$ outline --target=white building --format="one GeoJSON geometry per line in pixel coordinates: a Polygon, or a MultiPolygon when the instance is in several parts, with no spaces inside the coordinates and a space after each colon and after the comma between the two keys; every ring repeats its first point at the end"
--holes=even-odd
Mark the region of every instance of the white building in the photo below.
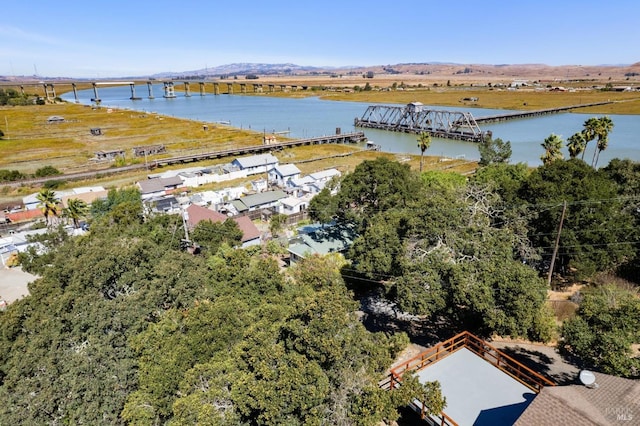
{"type": "Polygon", "coordinates": [[[249,175],[267,172],[279,164],[279,160],[271,154],[261,154],[252,156],[239,158],[233,160],[232,165],[240,168],[240,170],[246,170],[247,174],[249,175]]]}
{"type": "Polygon", "coordinates": [[[271,169],[268,174],[270,183],[274,183],[281,187],[293,186],[292,181],[300,177],[301,171],[293,164],[287,164],[283,165],[278,165],[271,169]]]}

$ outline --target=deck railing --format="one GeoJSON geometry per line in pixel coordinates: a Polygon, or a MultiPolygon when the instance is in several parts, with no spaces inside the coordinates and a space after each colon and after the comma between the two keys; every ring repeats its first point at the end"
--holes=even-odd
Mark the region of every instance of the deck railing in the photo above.
{"type": "MultiPolygon", "coordinates": [[[[473,334],[465,331],[445,341],[439,343],[391,369],[389,375],[379,384],[382,388],[392,390],[400,386],[402,381],[402,376],[407,372],[414,372],[419,371],[465,347],[484,359],[536,393],[539,393],[544,386],[555,386],[554,382],[534,371],[473,334]]],[[[457,423],[443,412],[436,416],[427,417],[424,404],[417,401],[411,404],[413,409],[420,413],[422,418],[434,424],[455,426],[457,423]],[[436,424],[434,417],[438,419],[436,424]]]]}

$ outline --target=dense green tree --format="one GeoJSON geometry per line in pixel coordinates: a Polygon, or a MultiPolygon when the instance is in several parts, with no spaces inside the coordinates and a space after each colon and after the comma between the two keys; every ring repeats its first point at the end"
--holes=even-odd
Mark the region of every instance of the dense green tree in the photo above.
{"type": "Polygon", "coordinates": [[[418,148],[419,148],[421,153],[420,160],[420,172],[422,172],[423,168],[423,161],[424,153],[430,146],[432,142],[431,135],[427,132],[421,132],[417,140],[418,144],[418,148]]]}
{"type": "Polygon", "coordinates": [[[617,186],[601,171],[597,171],[580,160],[574,159],[567,161],[556,161],[540,167],[533,172],[522,187],[520,193],[521,198],[529,203],[532,215],[529,224],[530,239],[548,257],[552,253],[562,213],[562,203],[567,201],[567,207],[560,236],[556,270],[565,276],[574,273],[580,278],[590,277],[595,271],[612,270],[634,256],[633,243],[628,237],[635,235],[632,217],[624,210],[622,201],[617,195],[617,186]]]}
{"type": "Polygon", "coordinates": [[[273,237],[277,237],[283,229],[287,222],[287,215],[277,213],[272,215],[269,221],[269,229],[273,237]]]}
{"type": "Polygon", "coordinates": [[[325,187],[316,195],[310,201],[308,210],[310,219],[319,222],[324,225],[333,221],[337,215],[337,197],[331,195],[331,193],[329,189],[325,187]]]}
{"type": "Polygon", "coordinates": [[[239,245],[242,239],[242,232],[235,221],[231,219],[228,219],[223,222],[213,222],[209,220],[199,222],[195,227],[191,233],[191,238],[205,250],[211,253],[215,253],[222,243],[226,243],[232,246],[239,245]]]}
{"type": "Polygon", "coordinates": [[[590,288],[583,292],[577,315],[564,323],[562,327],[562,339],[558,345],[561,353],[575,357],[582,368],[596,369],[605,373],[627,377],[640,377],[640,357],[632,353],[631,345],[640,343],[640,300],[635,292],[620,289],[612,285],[590,288]]]}
{"type": "Polygon", "coordinates": [[[339,219],[353,221],[358,224],[366,227],[368,223],[375,214],[395,207],[406,207],[410,202],[418,197],[421,183],[417,175],[411,172],[409,165],[393,161],[383,157],[376,158],[378,159],[365,161],[359,164],[352,173],[347,174],[342,181],[337,201],[339,219]]]}
{"type": "Polygon", "coordinates": [[[583,124],[583,128],[582,132],[585,140],[584,144],[584,148],[582,151],[581,159],[583,159],[586,152],[586,148],[589,142],[593,141],[597,137],[598,133],[599,121],[597,117],[593,117],[586,120],[583,124]]]}
{"type": "Polygon", "coordinates": [[[490,137],[485,137],[478,145],[480,156],[479,166],[485,166],[496,163],[508,163],[512,154],[511,141],[504,141],[500,138],[494,139],[490,137]]]}

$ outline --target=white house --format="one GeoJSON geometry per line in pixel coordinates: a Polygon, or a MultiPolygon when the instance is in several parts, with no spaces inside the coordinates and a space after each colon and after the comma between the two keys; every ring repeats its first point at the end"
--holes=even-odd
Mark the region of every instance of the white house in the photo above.
{"type": "Polygon", "coordinates": [[[233,159],[232,165],[240,168],[240,170],[246,170],[247,174],[249,175],[267,172],[279,164],[279,160],[271,154],[261,154],[252,156],[233,159]]]}
{"type": "Polygon", "coordinates": [[[280,187],[293,186],[292,181],[300,177],[301,171],[293,164],[285,164],[283,165],[278,165],[271,169],[268,174],[269,178],[269,182],[274,183],[280,187]]]}
{"type": "Polygon", "coordinates": [[[288,198],[281,199],[280,203],[282,207],[281,213],[289,215],[293,214],[298,213],[307,209],[308,207],[310,198],[308,197],[301,198],[291,197],[286,197],[288,198]]]}
{"type": "Polygon", "coordinates": [[[259,179],[251,181],[251,186],[253,191],[258,192],[263,192],[267,190],[268,188],[268,183],[266,179],[262,178],[259,179]]]}
{"type": "Polygon", "coordinates": [[[341,172],[334,168],[333,168],[309,174],[312,179],[317,182],[325,182],[325,183],[329,181],[335,177],[341,176],[341,172]]]}
{"type": "Polygon", "coordinates": [[[169,194],[176,189],[184,186],[182,179],[177,176],[172,177],[148,179],[136,182],[141,192],[141,196],[143,200],[155,197],[158,197],[169,194]]]}

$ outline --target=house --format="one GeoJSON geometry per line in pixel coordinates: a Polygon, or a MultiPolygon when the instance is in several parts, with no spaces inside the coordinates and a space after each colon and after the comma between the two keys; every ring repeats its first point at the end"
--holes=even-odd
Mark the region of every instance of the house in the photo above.
{"type": "Polygon", "coordinates": [[[328,169],[321,171],[309,174],[310,177],[316,182],[325,182],[325,183],[329,181],[335,177],[341,177],[341,172],[333,167],[332,169],[328,169]]]}
{"type": "Polygon", "coordinates": [[[68,201],[71,199],[78,199],[84,202],[89,205],[98,199],[106,199],[108,196],[108,191],[101,187],[97,188],[94,188],[88,191],[81,190],[77,192],[70,194],[66,194],[61,197],[61,201],[63,208],[68,208],[68,201]]]}
{"type": "Polygon", "coordinates": [[[284,165],[277,165],[272,169],[268,172],[269,182],[274,183],[280,187],[293,186],[291,181],[300,178],[301,171],[293,164],[286,164],[284,165]]]}
{"type": "Polygon", "coordinates": [[[545,387],[538,393],[514,424],[517,426],[554,424],[572,426],[637,424],[640,416],[640,382],[596,372],[588,372],[584,370],[580,372],[580,384],[574,384],[561,386],[545,387]]]}
{"type": "Polygon", "coordinates": [[[229,201],[240,197],[246,193],[246,188],[242,186],[230,187],[215,191],[204,191],[193,194],[190,198],[190,203],[202,206],[212,206],[216,209],[223,204],[229,201]]]}
{"type": "Polygon", "coordinates": [[[256,192],[263,192],[267,190],[268,188],[268,183],[266,179],[262,178],[259,179],[251,181],[251,186],[253,191],[256,192]]]}
{"type": "Polygon", "coordinates": [[[281,190],[274,191],[269,191],[245,196],[232,201],[226,206],[228,210],[234,214],[240,214],[263,209],[273,209],[279,213],[280,211],[280,200],[286,198],[287,194],[281,190]]]}
{"type": "MultiPolygon", "coordinates": [[[[204,220],[208,220],[215,223],[222,222],[230,218],[222,214],[207,208],[195,205],[191,205],[185,209],[185,219],[189,228],[192,229],[199,223],[204,220]]],[[[261,240],[261,233],[249,217],[235,217],[230,220],[234,220],[243,234],[241,241],[242,245],[240,246],[243,248],[254,245],[260,244],[261,240]]]]}
{"type": "Polygon", "coordinates": [[[356,236],[354,227],[343,225],[325,225],[315,224],[300,228],[298,236],[290,241],[288,249],[290,256],[290,263],[294,263],[310,255],[316,254],[323,255],[331,253],[344,253],[352,244],[356,236]]]}
{"type": "Polygon", "coordinates": [[[288,215],[296,214],[308,209],[309,202],[310,198],[307,197],[303,198],[292,197],[288,197],[281,200],[280,201],[282,208],[282,213],[288,215]]]}
{"type": "Polygon", "coordinates": [[[248,175],[263,173],[267,172],[279,164],[279,160],[271,154],[259,154],[261,155],[256,155],[234,159],[231,164],[234,166],[238,167],[242,170],[246,170],[248,175]]]}
{"type": "Polygon", "coordinates": [[[180,205],[179,201],[172,195],[168,195],[170,196],[154,197],[146,200],[145,203],[150,207],[152,211],[162,213],[175,213],[179,211],[180,205]]]}
{"type": "Polygon", "coordinates": [[[181,178],[177,176],[169,178],[159,178],[142,180],[137,182],[137,184],[141,192],[142,200],[146,199],[165,195],[170,193],[176,189],[184,186],[181,178]]]}

